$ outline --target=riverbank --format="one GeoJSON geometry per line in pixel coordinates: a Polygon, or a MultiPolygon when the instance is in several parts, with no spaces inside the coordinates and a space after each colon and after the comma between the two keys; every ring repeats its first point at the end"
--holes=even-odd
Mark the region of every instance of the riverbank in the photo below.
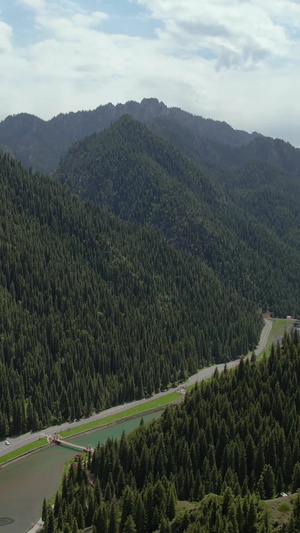
{"type": "MultiPolygon", "coordinates": [[[[184,388],[189,388],[194,385],[196,381],[200,382],[211,378],[216,368],[221,372],[224,370],[224,364],[217,364],[203,369],[188,379],[186,383],[182,384],[183,389],[178,390],[178,387],[162,392],[155,394],[151,399],[146,398],[111,408],[92,416],[88,419],[77,421],[72,423],[68,422],[60,425],[47,428],[42,432],[30,433],[14,438],[10,438],[10,449],[9,453],[3,441],[0,445],[0,468],[9,462],[25,456],[33,451],[37,451],[48,445],[46,439],[48,435],[58,433],[67,438],[90,431],[96,430],[112,422],[136,415],[139,415],[145,412],[151,412],[151,409],[165,406],[180,399],[184,388]]],[[[261,354],[265,349],[267,345],[271,347],[273,340],[272,329],[274,323],[276,326],[276,333],[278,336],[278,327],[279,323],[283,334],[285,328],[292,326],[292,321],[280,319],[275,319],[271,320],[265,320],[265,325],[262,331],[259,343],[255,351],[256,355],[261,354]]],[[[240,359],[227,363],[228,370],[237,366],[240,359]]]]}
{"type": "MultiPolygon", "coordinates": [[[[109,423],[105,425],[101,426],[101,429],[107,429],[116,425],[136,418],[140,418],[143,413],[136,415],[132,415],[109,423]]],[[[38,533],[41,529],[43,525],[42,519],[40,517],[39,521],[26,533],[38,533]]],[[[70,441],[75,438],[81,436],[87,435],[91,433],[96,432],[100,428],[91,428],[93,429],[86,430],[79,433],[71,436],[70,441]]],[[[145,415],[149,416],[154,413],[161,411],[161,407],[156,407],[150,410],[144,411],[145,415]]],[[[176,404],[183,400],[184,396],[181,394],[179,398],[171,403],[176,404]]],[[[55,446],[55,444],[48,444],[48,446],[55,446]]],[[[19,459],[17,458],[14,460],[16,461],[19,459]]]]}
{"type": "Polygon", "coordinates": [[[31,444],[18,448],[14,451],[0,457],[0,469],[26,456],[31,453],[36,453],[47,447],[54,446],[47,441],[47,435],[53,434],[57,432],[66,439],[75,438],[85,434],[107,428],[115,424],[123,422],[135,418],[144,414],[147,415],[159,411],[167,405],[179,402],[182,398],[182,393],[173,392],[165,395],[162,397],[149,400],[141,404],[112,415],[107,416],[91,422],[83,422],[75,427],[71,428],[69,423],[62,426],[54,428],[48,428],[43,434],[39,433],[34,437],[40,440],[34,440],[31,444]],[[62,429],[63,426],[68,426],[65,430],[62,429]]]}
{"type": "MultiPolygon", "coordinates": [[[[9,526],[0,527],[0,533],[24,533],[29,531],[37,522],[41,515],[42,502],[44,497],[47,501],[56,493],[62,478],[65,463],[71,460],[78,452],[70,447],[50,445],[36,453],[28,455],[20,460],[10,463],[0,470],[0,516],[7,516],[14,520],[9,526]]],[[[99,429],[78,437],[72,437],[72,443],[85,447],[90,444],[94,449],[99,443],[103,446],[108,439],[120,439],[124,430],[127,435],[138,428],[143,418],[145,424],[154,419],[158,419],[163,410],[149,414],[141,415],[126,421],[121,421],[106,428],[99,429]]]]}
{"type": "MultiPolygon", "coordinates": [[[[41,495],[48,499],[55,491],[61,477],[61,470],[63,463],[73,454],[69,449],[53,445],[46,445],[44,449],[38,448],[39,454],[33,454],[27,453],[25,458],[17,464],[6,464],[7,468],[0,470],[1,499],[0,506],[0,516],[4,512],[15,519],[15,523],[7,528],[0,529],[4,533],[18,533],[28,531],[38,531],[40,525],[35,523],[40,515],[40,505],[41,495]],[[34,523],[35,529],[31,529],[34,523]]],[[[67,424],[65,437],[77,440],[77,444],[84,446],[91,444],[94,448],[99,441],[104,442],[102,433],[106,434],[106,438],[120,438],[124,424],[128,433],[133,430],[133,425],[130,419],[136,419],[135,428],[139,423],[137,416],[147,419],[150,413],[164,408],[170,398],[180,401],[185,396],[175,389],[175,398],[170,390],[159,394],[160,400],[156,396],[150,400],[146,399],[116,408],[112,408],[93,417],[89,420],[79,421],[76,428],[73,424],[67,424]],[[157,400],[160,405],[150,409],[157,400]],[[101,423],[101,430],[93,425],[101,423]],[[75,432],[80,433],[81,437],[76,437],[75,432]],[[91,435],[87,439],[86,434],[91,435]],[[93,427],[89,426],[92,421],[93,427]],[[113,415],[117,415],[118,419],[113,415]]],[[[195,375],[190,377],[185,386],[189,386],[212,377],[217,367],[220,372],[224,369],[224,364],[218,364],[203,369],[195,375]]],[[[270,338],[273,322],[267,321],[261,335],[260,343],[255,351],[257,355],[265,349],[266,341],[270,338]]],[[[228,370],[239,364],[239,359],[226,364],[228,370]]],[[[62,426],[60,426],[58,432],[61,432],[62,426]]]]}

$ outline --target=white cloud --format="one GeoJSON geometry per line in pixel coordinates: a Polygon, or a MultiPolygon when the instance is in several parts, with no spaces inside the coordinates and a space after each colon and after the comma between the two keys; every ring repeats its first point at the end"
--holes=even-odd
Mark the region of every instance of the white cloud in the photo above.
{"type": "Polygon", "coordinates": [[[45,0],[19,0],[19,3],[25,6],[34,10],[37,10],[44,9],[46,4],[45,5],[45,0]]]}
{"type": "Polygon", "coordinates": [[[300,145],[300,137],[297,133],[298,122],[299,67],[300,4],[287,0],[200,0],[148,0],[139,0],[149,11],[149,15],[162,21],[155,39],[108,33],[104,31],[108,17],[105,12],[88,10],[84,1],[60,0],[19,0],[33,17],[32,26],[39,29],[38,37],[34,42],[22,47],[12,47],[13,27],[0,21],[0,72],[3,81],[0,85],[0,117],[4,118],[7,114],[27,111],[47,119],[60,112],[82,109],[91,109],[110,101],[114,103],[154,96],[170,105],[177,106],[197,114],[229,122],[235,127],[284,137],[300,145]]]}
{"type": "Polygon", "coordinates": [[[160,32],[160,36],[169,51],[181,48],[199,51],[205,47],[218,57],[217,68],[236,66],[246,68],[258,66],[267,59],[288,57],[292,52],[293,41],[289,37],[286,25],[294,22],[296,15],[300,21],[300,6],[287,0],[267,0],[263,3],[259,0],[246,1],[232,0],[201,0],[201,4],[198,0],[138,0],[142,4],[148,7],[153,17],[163,19],[165,26],[160,32]]]}
{"type": "Polygon", "coordinates": [[[0,21],[0,55],[4,53],[10,53],[12,50],[12,45],[11,41],[12,41],[13,32],[12,27],[4,22],[0,21]]]}

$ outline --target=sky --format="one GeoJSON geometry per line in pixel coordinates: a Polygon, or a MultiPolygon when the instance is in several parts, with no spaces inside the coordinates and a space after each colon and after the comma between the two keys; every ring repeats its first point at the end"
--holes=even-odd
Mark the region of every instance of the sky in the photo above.
{"type": "Polygon", "coordinates": [[[168,105],[178,107],[197,115],[227,122],[235,128],[281,138],[300,148],[300,0],[0,0],[0,121],[9,115],[26,112],[47,120],[60,113],[92,109],[109,102],[114,104],[154,97],[168,105]]]}

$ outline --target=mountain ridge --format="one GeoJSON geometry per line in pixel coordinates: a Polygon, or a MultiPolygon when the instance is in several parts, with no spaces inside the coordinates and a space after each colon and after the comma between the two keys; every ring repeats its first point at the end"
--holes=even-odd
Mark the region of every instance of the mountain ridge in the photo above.
{"type": "Polygon", "coordinates": [[[153,98],[144,99],[139,103],[132,101],[117,105],[109,104],[98,106],[95,110],[72,112],[65,114],[60,114],[47,121],[42,120],[35,116],[24,113],[8,117],[0,123],[0,148],[7,150],[25,166],[41,172],[52,174],[56,169],[59,159],[72,143],[86,136],[109,127],[113,122],[125,114],[129,114],[139,121],[149,123],[158,117],[169,116],[179,125],[184,125],[199,134],[214,141],[224,141],[230,145],[239,146],[246,144],[259,134],[254,133],[250,134],[241,130],[235,130],[227,123],[196,116],[177,108],[169,108],[163,103],[153,98]],[[47,156],[45,152],[46,146],[52,153],[47,156]],[[39,152],[43,154],[42,158],[39,152]]]}

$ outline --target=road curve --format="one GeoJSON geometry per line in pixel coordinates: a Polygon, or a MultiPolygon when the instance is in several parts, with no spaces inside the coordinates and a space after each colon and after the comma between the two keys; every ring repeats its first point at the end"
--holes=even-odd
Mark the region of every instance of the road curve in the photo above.
{"type": "MultiPolygon", "coordinates": [[[[186,384],[187,386],[195,384],[197,380],[199,382],[211,378],[217,367],[219,373],[223,372],[225,364],[221,362],[221,364],[214,365],[203,369],[193,376],[189,378],[186,384]]],[[[272,320],[264,319],[265,324],[262,331],[259,343],[257,347],[254,351],[256,355],[258,355],[263,352],[267,343],[269,335],[271,331],[273,325],[272,320]]],[[[227,369],[229,370],[239,365],[240,358],[236,359],[227,363],[227,369]]]]}
{"type": "MultiPolygon", "coordinates": [[[[59,425],[50,427],[41,431],[32,433],[31,432],[15,437],[9,437],[10,446],[6,446],[5,441],[0,441],[0,457],[18,449],[26,445],[34,442],[47,435],[66,430],[71,427],[78,427],[91,421],[103,419],[110,415],[117,414],[122,412],[134,406],[138,406],[148,402],[151,400],[162,397],[177,391],[177,387],[164,392],[157,393],[150,398],[146,398],[110,408],[88,418],[79,420],[78,422],[69,422],[59,425]]],[[[190,377],[184,385],[189,386],[212,377],[216,368],[217,368],[220,373],[224,370],[224,365],[223,363],[204,368],[194,375],[190,377]]],[[[255,351],[256,355],[259,355],[265,348],[272,326],[272,320],[265,320],[265,324],[262,331],[259,343],[255,351]]],[[[231,369],[235,367],[239,364],[240,359],[238,359],[227,363],[227,369],[231,369]]]]}

